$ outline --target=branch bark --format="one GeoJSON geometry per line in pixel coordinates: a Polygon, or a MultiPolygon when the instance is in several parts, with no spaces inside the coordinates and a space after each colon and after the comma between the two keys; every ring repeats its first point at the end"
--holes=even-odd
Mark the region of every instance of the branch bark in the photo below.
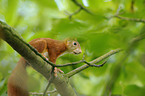
{"type": "MultiPolygon", "coordinates": [[[[18,35],[14,29],[3,22],[0,21],[0,37],[4,40],[15,50],[29,62],[32,67],[40,73],[48,80],[49,80],[50,76],[51,66],[59,67],[63,67],[64,66],[53,65],[53,62],[52,64],[39,54],[36,50],[23,40],[21,36],[18,35]]],[[[58,72],[57,77],[53,78],[52,82],[55,86],[58,92],[63,96],[76,96],[76,94],[71,86],[68,82],[68,78],[89,67],[100,67],[104,65],[106,63],[102,63],[104,64],[97,66],[99,65],[94,65],[94,64],[99,62],[103,60],[112,55],[121,51],[121,49],[117,49],[109,52],[100,57],[95,59],[90,62],[86,62],[85,60],[78,61],[80,62],[76,62],[69,64],[64,65],[67,66],[77,64],[83,62],[81,63],[86,63],[86,64],[70,72],[65,75],[59,73],[58,72]]]]}
{"type": "MultiPolygon", "coordinates": [[[[49,80],[50,75],[49,73],[51,69],[51,66],[39,56],[33,51],[35,50],[32,50],[28,44],[24,41],[20,35],[18,35],[14,29],[6,24],[6,23],[0,21],[0,35],[1,35],[0,37],[4,40],[15,50],[29,62],[32,67],[40,73],[48,80],[49,80]]],[[[63,96],[76,96],[76,94],[71,86],[68,82],[66,78],[67,77],[65,77],[61,74],[58,73],[58,74],[57,78],[54,78],[53,83],[55,86],[58,92],[63,96]]]]}

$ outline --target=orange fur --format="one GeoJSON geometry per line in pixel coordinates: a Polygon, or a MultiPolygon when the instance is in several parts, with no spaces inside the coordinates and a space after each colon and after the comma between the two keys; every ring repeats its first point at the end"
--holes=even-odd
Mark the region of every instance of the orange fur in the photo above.
{"type": "MultiPolygon", "coordinates": [[[[51,62],[55,63],[57,58],[63,53],[66,51],[68,51],[70,53],[74,51],[75,54],[79,54],[81,53],[81,49],[79,43],[77,41],[71,40],[61,41],[48,38],[37,38],[39,39],[35,39],[29,42],[29,44],[33,46],[38,52],[44,55],[45,52],[49,52],[48,53],[49,58],[48,58],[51,62]],[[78,44],[76,46],[74,43],[74,42],[78,44]]],[[[28,64],[26,60],[22,57],[21,58],[18,63],[14,70],[13,71],[8,81],[8,96],[29,96],[27,88],[27,75],[26,68],[28,64]]]]}

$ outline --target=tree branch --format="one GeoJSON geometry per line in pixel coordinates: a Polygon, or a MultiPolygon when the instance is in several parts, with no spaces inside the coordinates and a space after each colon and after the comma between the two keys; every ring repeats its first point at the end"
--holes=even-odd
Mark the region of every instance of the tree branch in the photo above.
{"type": "MultiPolygon", "coordinates": [[[[11,35],[22,42],[22,43],[32,50],[35,54],[41,57],[42,59],[53,67],[60,67],[71,66],[75,64],[78,64],[79,62],[70,63],[66,64],[63,64],[57,65],[49,61],[43,56],[34,48],[29,44],[25,42],[21,37],[20,39],[21,36],[17,35],[19,34],[16,34],[15,30],[3,22],[0,21],[1,26],[0,27],[6,30],[11,32],[11,35]]],[[[4,37],[2,38],[6,40],[5,41],[8,39],[5,39],[6,37],[3,36],[3,34],[4,33],[0,33],[0,36],[1,38],[4,37]]],[[[2,29],[0,31],[4,31],[2,29]]],[[[17,47],[16,45],[15,47],[17,47]]],[[[23,56],[23,55],[22,54],[22,56],[23,56]]]]}
{"type": "MultiPolygon", "coordinates": [[[[1,27],[0,25],[1,29],[1,30],[0,31],[4,31],[2,29],[4,29],[11,32],[11,35],[22,42],[22,43],[32,50],[35,54],[41,57],[42,59],[53,67],[63,67],[75,65],[83,62],[81,61],[83,60],[77,61],[79,62],[75,62],[64,64],[59,64],[57,65],[49,61],[43,56],[34,48],[29,44],[25,42],[21,37],[20,39],[21,35],[20,37],[19,35],[15,33],[15,30],[3,22],[0,21],[1,27]]],[[[7,40],[5,36],[4,38],[3,33],[0,33],[0,37],[2,37],[2,35],[4,40],[5,38],[5,42],[7,40]]],[[[17,47],[16,45],[15,47],[17,47]]],[[[23,56],[23,55],[22,54],[22,56],[23,56]]]]}
{"type": "Polygon", "coordinates": [[[112,55],[121,51],[121,49],[119,49],[113,50],[107,53],[102,56],[101,56],[90,62],[85,61],[83,55],[83,59],[77,62],[65,64],[66,65],[56,65],[47,60],[30,45],[25,42],[22,38],[19,37],[22,37],[18,35],[14,29],[3,22],[0,21],[0,37],[4,40],[10,45],[11,45],[14,50],[15,50],[20,54],[29,62],[32,67],[40,73],[48,80],[49,80],[50,76],[49,72],[50,74],[51,67],[61,67],[73,65],[80,63],[86,63],[86,64],[70,72],[65,75],[63,75],[59,73],[58,72],[57,77],[53,78],[52,83],[54,83],[55,86],[58,92],[63,96],[76,96],[76,94],[73,90],[71,86],[68,82],[68,78],[85,69],[89,67],[99,67],[103,66],[106,62],[100,65],[95,65],[95,63],[97,63],[103,60],[112,55]],[[48,65],[49,64],[51,65],[48,65]]]}
{"type": "MultiPolygon", "coordinates": [[[[51,66],[47,63],[46,62],[48,61],[41,59],[44,58],[38,55],[40,54],[38,54],[33,50],[32,49],[29,44],[26,43],[21,37],[22,36],[19,36],[13,28],[9,26],[5,23],[0,21],[0,35],[1,35],[0,37],[4,40],[15,50],[28,61],[33,68],[40,73],[48,80],[49,80],[50,75],[49,73],[51,69],[51,66]]],[[[68,83],[67,78],[62,75],[63,74],[58,73],[57,77],[53,79],[53,82],[52,82],[55,86],[58,92],[63,96],[76,96],[76,94],[70,84],[68,83]]]]}
{"type": "MultiPolygon", "coordinates": [[[[121,49],[115,49],[117,50],[113,50],[95,59],[90,62],[89,62],[89,64],[87,64],[80,66],[82,67],[75,68],[77,69],[70,71],[72,72],[70,72],[65,75],[69,78],[78,73],[79,72],[80,72],[85,69],[89,67],[91,65],[88,65],[90,64],[94,64],[99,62],[107,58],[112,55],[117,53],[121,51],[121,49]]],[[[85,61],[84,63],[86,63],[85,61]]]]}
{"type": "Polygon", "coordinates": [[[47,66],[49,65],[38,56],[33,52],[35,51],[31,51],[31,50],[30,46],[29,48],[27,43],[27,46],[25,42],[24,44],[25,41],[20,37],[22,36],[19,36],[13,28],[9,26],[5,23],[0,21],[0,33],[3,37],[1,38],[4,40],[10,45],[12,45],[10,46],[25,58],[25,59],[29,61],[29,63],[30,63],[34,64],[32,63],[35,62],[37,63],[36,64],[31,66],[35,68],[33,69],[35,69],[42,74],[47,78],[49,78],[48,75],[43,74],[46,72],[48,73],[50,71],[47,71],[51,69],[50,66],[47,66]],[[42,67],[46,67],[44,69],[44,71],[42,67]],[[39,62],[36,62],[37,60],[39,62]]]}

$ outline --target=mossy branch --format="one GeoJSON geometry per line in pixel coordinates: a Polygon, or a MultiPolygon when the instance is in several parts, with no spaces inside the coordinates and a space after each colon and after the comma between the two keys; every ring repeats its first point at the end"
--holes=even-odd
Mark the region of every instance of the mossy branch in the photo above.
{"type": "MultiPolygon", "coordinates": [[[[40,55],[35,53],[35,49],[33,50],[30,46],[30,45],[25,42],[20,35],[18,35],[14,29],[6,24],[6,23],[0,21],[0,37],[4,40],[15,50],[29,62],[32,67],[40,73],[48,80],[49,80],[50,76],[49,71],[50,73],[51,67],[47,62],[48,61],[43,60],[43,57],[39,56],[40,55]]],[[[58,73],[58,76],[55,78],[54,78],[52,83],[54,84],[58,92],[59,93],[63,96],[76,96],[76,94],[71,86],[68,82],[66,78],[62,74],[58,73]]]]}
{"type": "Polygon", "coordinates": [[[112,55],[121,51],[121,49],[119,49],[113,50],[107,53],[100,57],[95,59],[90,62],[85,61],[84,58],[81,60],[77,62],[70,63],[63,65],[56,65],[47,60],[39,53],[30,45],[23,40],[21,36],[19,36],[13,28],[9,26],[5,23],[0,21],[0,37],[4,40],[15,50],[29,62],[32,67],[40,73],[48,80],[49,80],[50,76],[49,72],[50,74],[51,67],[59,67],[70,66],[75,65],[81,63],[86,63],[86,64],[64,75],[59,73],[57,77],[53,78],[52,83],[54,83],[55,86],[58,92],[63,96],[76,96],[76,94],[69,83],[67,82],[68,78],[89,67],[99,67],[103,66],[106,62],[100,65],[94,65],[97,63],[103,60],[112,55]]]}

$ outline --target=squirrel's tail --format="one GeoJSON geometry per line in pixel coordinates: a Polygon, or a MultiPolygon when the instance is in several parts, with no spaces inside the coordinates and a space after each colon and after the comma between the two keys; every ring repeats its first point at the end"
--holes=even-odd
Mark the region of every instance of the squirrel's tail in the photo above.
{"type": "Polygon", "coordinates": [[[27,61],[22,57],[21,57],[18,63],[17,64],[17,65],[14,70],[13,70],[11,75],[10,76],[8,80],[8,96],[29,96],[29,94],[27,90],[27,71],[26,73],[27,61]]]}

